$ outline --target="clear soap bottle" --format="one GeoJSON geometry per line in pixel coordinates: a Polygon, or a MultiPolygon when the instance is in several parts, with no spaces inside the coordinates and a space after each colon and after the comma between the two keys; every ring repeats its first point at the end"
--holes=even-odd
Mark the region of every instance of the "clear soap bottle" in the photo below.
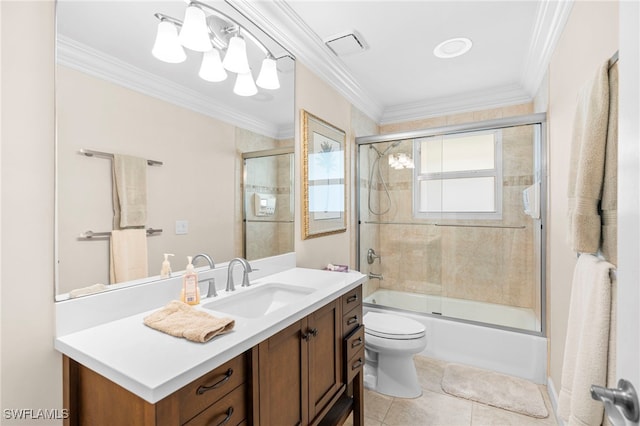
{"type": "Polygon", "coordinates": [[[162,264],[160,275],[161,278],[167,278],[171,277],[172,269],[171,271],[171,266],[169,261],[168,256],[174,256],[174,254],[168,253],[164,253],[164,260],[162,264]]]}

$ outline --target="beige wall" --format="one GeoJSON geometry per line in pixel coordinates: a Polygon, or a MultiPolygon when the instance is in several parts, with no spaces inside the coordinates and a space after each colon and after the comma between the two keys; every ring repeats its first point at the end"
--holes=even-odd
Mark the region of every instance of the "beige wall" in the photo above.
{"type": "MultiPolygon", "coordinates": [[[[347,146],[345,150],[347,164],[351,164],[352,158],[353,133],[351,129],[351,104],[329,85],[320,79],[310,70],[302,64],[298,63],[296,69],[296,172],[295,186],[297,194],[301,194],[301,174],[302,160],[300,156],[302,139],[300,133],[301,110],[305,110],[338,128],[346,133],[347,146]]],[[[352,264],[353,248],[356,233],[353,226],[347,226],[346,232],[303,240],[302,235],[302,201],[299,196],[296,201],[295,230],[295,247],[298,266],[312,268],[322,268],[329,263],[338,264],[352,264]]],[[[346,193],[347,198],[347,217],[353,214],[351,193],[346,193]]],[[[350,168],[346,168],[346,181],[351,182],[350,168]]]]}
{"type": "Polygon", "coordinates": [[[132,155],[164,162],[163,166],[149,166],[147,170],[148,204],[147,227],[164,230],[161,234],[148,237],[148,276],[159,275],[164,253],[173,253],[172,266],[176,271],[185,269],[187,261],[186,256],[204,252],[210,254],[217,263],[234,258],[235,184],[233,179],[235,166],[235,127],[221,121],[62,66],[58,66],[56,80],[58,163],[58,208],[61,213],[58,219],[60,293],[95,283],[109,283],[109,239],[79,240],[78,235],[86,230],[107,231],[112,229],[111,161],[79,155],[78,151],[83,148],[105,152],[132,155]],[[189,229],[188,235],[175,235],[176,220],[188,220],[189,229]]]}
{"type": "Polygon", "coordinates": [[[571,132],[576,100],[579,91],[585,82],[595,74],[597,68],[618,49],[618,2],[605,2],[578,1],[574,4],[571,14],[553,55],[549,69],[548,142],[549,183],[547,273],[548,315],[550,346],[549,370],[555,389],[559,392],[562,368],[570,292],[570,288],[576,256],[566,242],[565,234],[567,226],[567,193],[571,132]]]}
{"type": "MultiPolygon", "coordinates": [[[[62,408],[61,356],[53,349],[54,321],[53,298],[53,233],[54,189],[53,185],[54,111],[54,2],[1,2],[1,52],[2,70],[1,89],[2,113],[0,117],[2,145],[1,182],[2,228],[1,322],[2,356],[1,365],[2,409],[37,408],[62,408]]],[[[27,424],[52,424],[41,420],[26,422],[3,419],[2,424],[12,425],[27,424]]]]}

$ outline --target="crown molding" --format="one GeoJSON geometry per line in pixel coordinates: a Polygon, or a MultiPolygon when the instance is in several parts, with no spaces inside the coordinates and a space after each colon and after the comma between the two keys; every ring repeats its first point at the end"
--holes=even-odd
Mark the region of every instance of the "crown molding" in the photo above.
{"type": "Polygon", "coordinates": [[[278,139],[289,138],[293,136],[292,129],[279,129],[271,123],[265,121],[229,108],[215,99],[204,96],[198,92],[180,85],[151,73],[149,73],[69,38],[58,35],[56,45],[56,63],[144,94],[231,124],[259,134],[278,139]]]}
{"type": "Polygon", "coordinates": [[[512,85],[508,86],[497,87],[440,98],[388,107],[380,121],[381,125],[410,121],[440,116],[501,107],[531,102],[533,98],[519,85],[512,85]]]}
{"type": "Polygon", "coordinates": [[[269,34],[292,53],[297,59],[331,86],[362,112],[377,122],[383,116],[383,105],[364,90],[349,72],[341,60],[335,56],[319,37],[295,12],[284,0],[263,1],[247,0],[226,0],[233,6],[269,34]]]}
{"type": "Polygon", "coordinates": [[[521,78],[522,85],[529,95],[533,97],[535,96],[546,73],[554,50],[568,19],[575,0],[564,0],[558,1],[546,0],[539,2],[536,19],[534,26],[527,56],[524,65],[521,78]]]}

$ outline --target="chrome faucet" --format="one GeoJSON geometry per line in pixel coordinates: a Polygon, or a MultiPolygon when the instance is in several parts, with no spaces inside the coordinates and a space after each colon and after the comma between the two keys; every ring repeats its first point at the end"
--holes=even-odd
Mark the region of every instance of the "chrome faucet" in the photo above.
{"type": "Polygon", "coordinates": [[[369,271],[368,278],[371,279],[376,279],[383,280],[383,276],[382,274],[378,274],[370,272],[369,271]]]}
{"type": "Polygon", "coordinates": [[[380,262],[380,257],[379,255],[375,253],[374,249],[370,248],[369,248],[367,252],[367,263],[369,264],[373,264],[375,259],[378,259],[380,262]]]}
{"type": "Polygon", "coordinates": [[[233,267],[235,263],[239,263],[243,268],[243,278],[242,287],[248,287],[250,284],[249,280],[248,273],[253,272],[253,270],[247,260],[243,258],[234,258],[229,262],[228,267],[228,273],[227,278],[226,291],[235,291],[235,286],[233,280],[233,267]]]}
{"type": "MultiPolygon", "coordinates": [[[[203,280],[199,280],[199,283],[207,280],[208,284],[207,297],[217,297],[217,293],[215,285],[215,278],[211,278],[203,280]]],[[[213,260],[208,254],[202,253],[194,256],[191,263],[195,266],[196,261],[201,258],[207,261],[210,269],[215,269],[215,265],[213,260]]]]}

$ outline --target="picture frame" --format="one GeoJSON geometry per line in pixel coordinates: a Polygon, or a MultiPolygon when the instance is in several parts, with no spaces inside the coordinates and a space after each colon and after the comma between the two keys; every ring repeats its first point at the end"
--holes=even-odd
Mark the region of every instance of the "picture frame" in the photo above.
{"type": "Polygon", "coordinates": [[[346,163],[345,151],[346,133],[342,130],[302,109],[301,115],[302,157],[303,162],[302,177],[303,194],[302,199],[303,239],[307,239],[339,233],[346,231],[346,181],[345,177],[346,163]]]}

